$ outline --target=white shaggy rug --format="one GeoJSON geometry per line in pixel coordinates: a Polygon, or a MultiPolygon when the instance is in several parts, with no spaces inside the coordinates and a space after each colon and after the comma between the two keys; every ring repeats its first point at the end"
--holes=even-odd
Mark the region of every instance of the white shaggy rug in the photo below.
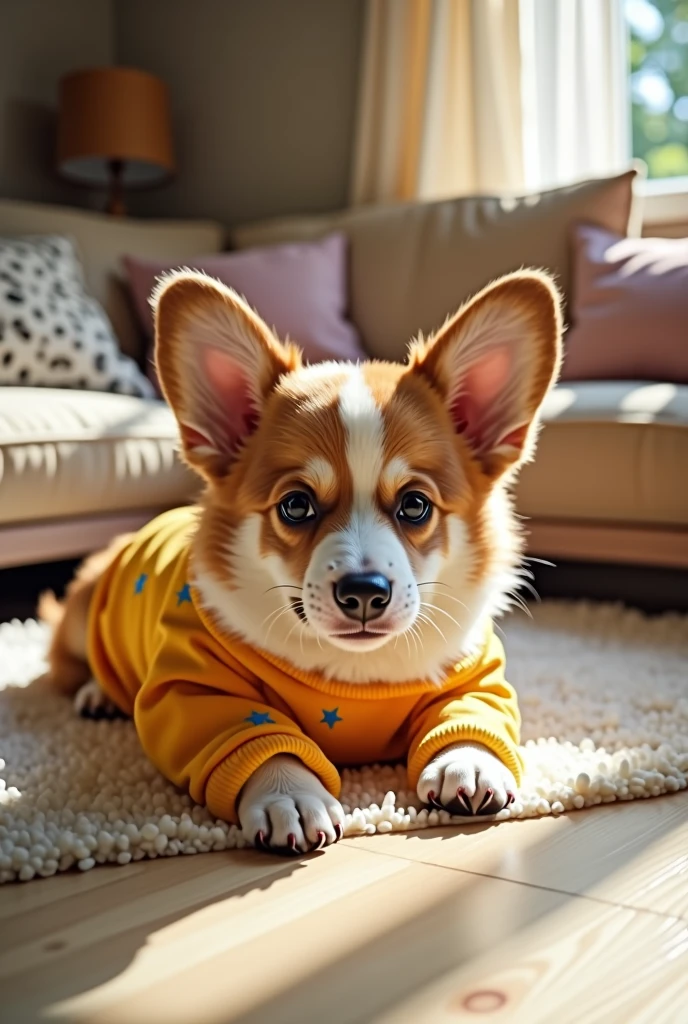
{"type": "MultiPolygon", "coordinates": [[[[500,818],[556,814],[605,802],[654,796],[687,788],[688,780],[688,616],[668,615],[651,619],[617,606],[544,602],[533,609],[534,621],[515,613],[502,623],[506,636],[508,677],[520,692],[526,776],[518,799],[500,818]]],[[[0,882],[47,876],[76,867],[85,871],[101,863],[223,850],[250,845],[238,829],[215,819],[164,780],[142,754],[131,722],[85,722],[74,715],[69,701],[24,688],[44,667],[45,628],[32,621],[0,624],[0,882]]],[[[454,821],[464,827],[467,820],[421,808],[407,786],[403,767],[376,767],[344,772],[343,794],[347,835],[425,828],[454,821]]]]}

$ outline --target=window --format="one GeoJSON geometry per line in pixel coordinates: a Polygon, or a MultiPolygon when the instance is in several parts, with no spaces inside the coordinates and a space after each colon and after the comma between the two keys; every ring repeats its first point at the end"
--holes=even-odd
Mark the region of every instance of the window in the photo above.
{"type": "Polygon", "coordinates": [[[664,179],[688,175],[688,0],[625,0],[624,9],[630,35],[629,43],[633,155],[647,162],[649,179],[664,179]]]}

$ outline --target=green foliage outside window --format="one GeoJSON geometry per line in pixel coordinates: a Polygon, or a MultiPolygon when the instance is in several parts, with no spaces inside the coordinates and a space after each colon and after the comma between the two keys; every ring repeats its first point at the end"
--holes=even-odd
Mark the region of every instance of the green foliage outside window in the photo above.
{"type": "Polygon", "coordinates": [[[633,155],[642,158],[648,165],[650,178],[663,178],[688,175],[688,0],[625,0],[625,13],[630,32],[630,46],[633,155]]]}

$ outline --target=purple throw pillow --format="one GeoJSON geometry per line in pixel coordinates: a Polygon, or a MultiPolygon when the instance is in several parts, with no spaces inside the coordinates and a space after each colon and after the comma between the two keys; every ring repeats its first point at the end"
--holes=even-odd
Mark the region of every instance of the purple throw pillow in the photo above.
{"type": "MultiPolygon", "coordinates": [[[[230,286],[245,298],[269,326],[273,326],[281,339],[288,337],[302,347],[306,360],[313,362],[331,359],[357,361],[367,358],[356,329],[345,317],[348,299],[347,286],[347,238],[340,234],[334,234],[316,242],[279,245],[196,257],[185,262],[189,268],[202,271],[230,286]]],[[[154,327],[149,298],[159,276],[178,266],[125,256],[123,260],[137,314],[142,328],[152,345],[154,327]]]]}
{"type": "Polygon", "coordinates": [[[650,238],[625,238],[598,227],[581,225],[574,232],[574,260],[572,326],[565,336],[565,353],[562,380],[626,379],[688,383],[688,239],[650,238]]]}

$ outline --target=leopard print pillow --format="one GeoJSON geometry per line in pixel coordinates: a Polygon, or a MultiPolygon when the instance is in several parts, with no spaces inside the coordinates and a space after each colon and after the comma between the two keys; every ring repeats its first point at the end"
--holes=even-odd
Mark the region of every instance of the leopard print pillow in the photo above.
{"type": "Polygon", "coordinates": [[[72,240],[59,236],[29,236],[21,238],[0,238],[0,385],[19,385],[115,392],[142,397],[155,397],[154,389],[134,361],[120,351],[110,323],[102,307],[85,292],[81,266],[72,240]]]}

